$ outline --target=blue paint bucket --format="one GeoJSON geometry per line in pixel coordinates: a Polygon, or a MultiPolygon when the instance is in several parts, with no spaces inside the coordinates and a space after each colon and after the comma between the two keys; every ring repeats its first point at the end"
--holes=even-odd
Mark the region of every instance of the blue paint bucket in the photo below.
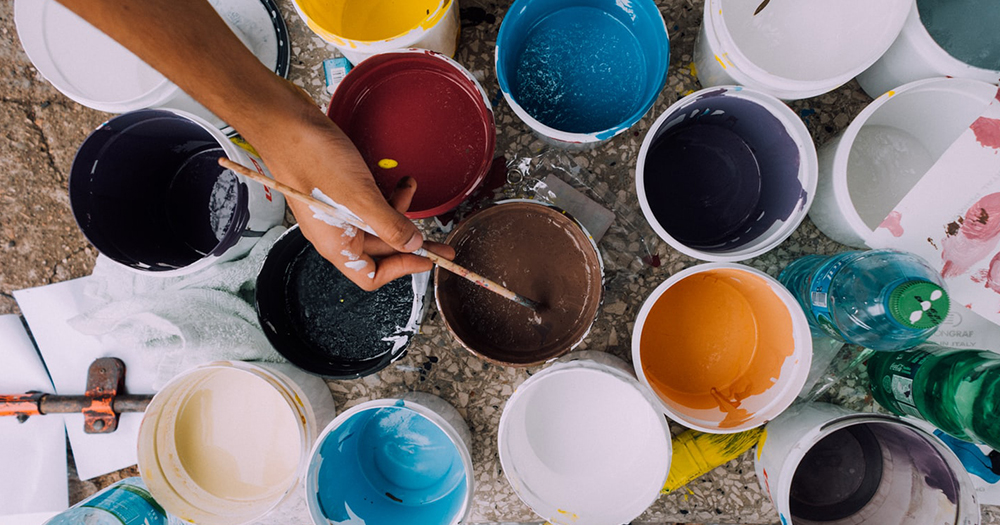
{"type": "Polygon", "coordinates": [[[339,415],[320,435],[312,450],[306,477],[306,496],[311,518],[316,525],[363,523],[367,525],[447,525],[461,523],[470,511],[474,487],[473,469],[470,455],[471,435],[466,424],[454,407],[438,397],[426,393],[410,392],[397,399],[381,399],[363,403],[339,415]]]}
{"type": "Polygon", "coordinates": [[[558,146],[595,145],[624,131],[637,122],[652,106],[665,83],[669,58],[669,40],[662,16],[652,0],[517,0],[509,9],[502,22],[496,45],[495,65],[501,90],[515,114],[543,139],[558,146]]]}

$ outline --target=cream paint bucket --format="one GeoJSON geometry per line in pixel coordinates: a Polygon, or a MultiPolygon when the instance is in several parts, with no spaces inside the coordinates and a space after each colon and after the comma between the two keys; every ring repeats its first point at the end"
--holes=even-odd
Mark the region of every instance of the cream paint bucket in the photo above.
{"type": "Polygon", "coordinates": [[[335,406],[328,387],[323,380],[286,364],[255,364],[231,361],[218,361],[199,366],[175,377],[156,394],[145,413],[138,435],[138,463],[141,476],[156,500],[170,513],[184,520],[203,525],[236,525],[260,518],[279,505],[301,487],[301,478],[307,467],[310,447],[320,428],[334,418],[335,406]]]}
{"type": "Polygon", "coordinates": [[[972,481],[959,460],[944,443],[909,422],[887,415],[852,412],[842,407],[821,403],[810,403],[793,407],[767,425],[757,447],[755,466],[758,480],[773,502],[783,525],[809,525],[820,523],[831,525],[975,525],[980,523],[980,513],[972,481]]]}
{"type": "Polygon", "coordinates": [[[393,399],[382,399],[362,403],[342,413],[324,429],[311,451],[306,478],[306,499],[312,521],[317,525],[355,524],[376,525],[453,525],[464,522],[470,511],[475,487],[470,451],[472,440],[468,427],[456,409],[437,396],[419,392],[410,392],[393,399]]]}
{"type": "Polygon", "coordinates": [[[694,57],[699,82],[705,87],[727,84],[738,84],[769,93],[784,100],[808,98],[830,91],[849,81],[876,61],[890,46],[901,30],[912,0],[886,0],[875,2],[863,0],[771,0],[767,2],[740,0],[705,0],[702,26],[696,43],[694,57]],[[823,20],[820,24],[803,23],[804,20],[823,20]]]}
{"type": "Polygon", "coordinates": [[[637,381],[624,361],[603,352],[572,352],[518,386],[505,405],[499,424],[498,444],[500,461],[505,475],[520,499],[542,518],[555,525],[605,525],[631,522],[656,500],[668,474],[671,455],[670,432],[665,418],[659,413],[652,393],[637,381]]]}
{"type": "Polygon", "coordinates": [[[709,433],[733,433],[757,427],[776,417],[794,401],[808,376],[812,355],[812,339],[806,318],[793,296],[775,279],[751,267],[730,263],[714,263],[695,266],[674,274],[652,292],[639,311],[632,334],[632,361],[639,380],[656,394],[660,407],[668,417],[687,427],[709,433]]]}
{"type": "MultiPolygon", "coordinates": [[[[978,40],[983,47],[992,46],[993,57],[1000,51],[996,48],[1000,45],[996,29],[1000,24],[1000,11],[994,2],[960,2],[911,0],[910,12],[897,39],[878,61],[856,78],[866,93],[875,98],[892,89],[915,80],[936,77],[968,78],[996,84],[1000,82],[1000,67],[993,66],[981,67],[969,63],[973,57],[967,54],[969,50],[960,48],[954,51],[961,59],[949,53],[929,32],[926,22],[935,28],[934,19],[938,17],[955,24],[956,35],[951,37],[978,40]]],[[[940,33],[939,38],[948,36],[940,33]]]]}
{"type": "Polygon", "coordinates": [[[854,247],[865,247],[875,230],[923,176],[983,112],[997,93],[997,87],[977,80],[936,78],[916,81],[882,94],[864,109],[845,130],[818,150],[820,166],[816,197],[809,213],[810,218],[823,233],[837,242],[854,247]]]}
{"type": "Polygon", "coordinates": [[[294,0],[296,11],[310,29],[323,39],[332,44],[354,65],[371,56],[380,53],[409,48],[428,49],[454,58],[460,33],[459,0],[294,0]]]}

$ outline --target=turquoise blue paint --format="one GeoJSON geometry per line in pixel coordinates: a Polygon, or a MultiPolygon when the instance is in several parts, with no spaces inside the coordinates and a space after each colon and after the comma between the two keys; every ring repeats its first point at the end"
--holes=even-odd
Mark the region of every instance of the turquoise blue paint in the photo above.
{"type": "Polygon", "coordinates": [[[921,21],[937,44],[953,57],[969,65],[990,70],[1000,70],[1000,3],[996,0],[918,0],[917,5],[921,21]]]}
{"type": "Polygon", "coordinates": [[[669,43],[662,17],[652,0],[517,0],[508,11],[502,23],[497,43],[497,70],[500,86],[517,104],[536,120],[549,127],[568,133],[593,134],[599,139],[609,138],[632,125],[648,111],[665,83],[669,52],[669,43]]]}
{"type": "Polygon", "coordinates": [[[463,510],[468,485],[461,455],[455,444],[442,429],[422,415],[398,403],[395,407],[375,408],[358,412],[328,434],[321,444],[316,461],[321,462],[317,474],[318,500],[324,516],[333,524],[396,525],[446,525],[454,522],[463,510]]]}

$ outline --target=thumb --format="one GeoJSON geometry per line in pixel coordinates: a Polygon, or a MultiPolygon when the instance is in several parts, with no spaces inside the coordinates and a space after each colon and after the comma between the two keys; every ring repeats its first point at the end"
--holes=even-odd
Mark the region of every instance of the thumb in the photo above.
{"type": "Polygon", "coordinates": [[[368,224],[380,239],[397,251],[409,253],[421,247],[423,243],[423,237],[413,222],[391,206],[383,199],[362,207],[364,214],[358,213],[359,217],[368,224]]]}

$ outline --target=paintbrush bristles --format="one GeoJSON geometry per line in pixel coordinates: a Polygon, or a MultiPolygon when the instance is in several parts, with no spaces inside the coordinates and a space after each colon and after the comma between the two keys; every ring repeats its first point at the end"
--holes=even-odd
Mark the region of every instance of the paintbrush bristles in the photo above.
{"type": "MultiPolygon", "coordinates": [[[[282,193],[287,197],[316,208],[327,214],[370,234],[377,237],[373,230],[365,223],[361,221],[356,217],[296,189],[265,176],[225,157],[220,157],[218,161],[221,166],[234,171],[250,179],[282,193]]],[[[513,292],[498,284],[447,259],[420,247],[414,254],[429,259],[435,264],[453,273],[534,311],[539,309],[538,303],[513,292]]]]}

